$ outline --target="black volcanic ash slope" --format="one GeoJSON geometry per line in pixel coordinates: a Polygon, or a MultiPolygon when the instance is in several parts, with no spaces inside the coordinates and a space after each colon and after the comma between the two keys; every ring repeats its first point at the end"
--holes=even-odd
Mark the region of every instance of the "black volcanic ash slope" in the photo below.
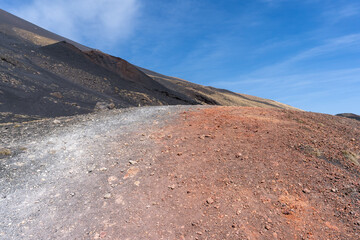
{"type": "Polygon", "coordinates": [[[15,121],[23,121],[40,118],[72,115],[92,112],[99,108],[119,108],[136,106],[205,104],[218,105],[251,106],[284,108],[293,109],[292,107],[274,101],[199,85],[176,78],[170,77],[137,67],[120,58],[115,57],[87,47],[50,32],[4,11],[0,10],[0,122],[15,121]]]}
{"type": "Polygon", "coordinates": [[[360,115],[358,115],[351,113],[339,113],[341,114],[336,114],[336,116],[344,117],[357,120],[360,121],[360,115]]]}

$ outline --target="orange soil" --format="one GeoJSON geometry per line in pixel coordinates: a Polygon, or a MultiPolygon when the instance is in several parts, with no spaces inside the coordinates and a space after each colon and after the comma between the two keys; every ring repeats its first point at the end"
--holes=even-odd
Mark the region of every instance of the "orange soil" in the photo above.
{"type": "Polygon", "coordinates": [[[347,158],[345,152],[360,154],[360,122],[333,116],[304,112],[244,107],[217,107],[195,111],[182,113],[177,123],[170,124],[152,136],[160,144],[164,146],[155,164],[157,168],[156,176],[164,176],[160,187],[153,193],[161,199],[161,204],[168,214],[153,215],[153,221],[163,221],[162,229],[169,229],[169,223],[177,239],[343,239],[360,239],[360,197],[359,166],[347,158]]]}

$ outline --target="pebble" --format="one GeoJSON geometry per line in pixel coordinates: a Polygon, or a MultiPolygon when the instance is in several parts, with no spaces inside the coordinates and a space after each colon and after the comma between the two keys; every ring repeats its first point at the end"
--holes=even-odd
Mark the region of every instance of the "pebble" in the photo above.
{"type": "Polygon", "coordinates": [[[302,191],[307,194],[311,192],[308,188],[304,188],[302,191]]]}
{"type": "Polygon", "coordinates": [[[89,166],[87,170],[89,174],[90,173],[93,172],[95,170],[95,166],[89,166]]]}
{"type": "Polygon", "coordinates": [[[116,176],[111,176],[109,177],[108,178],[108,183],[111,184],[119,180],[118,179],[116,176]]]}
{"type": "Polygon", "coordinates": [[[112,197],[111,193],[107,193],[104,195],[104,199],[108,199],[112,197]]]}
{"type": "Polygon", "coordinates": [[[206,203],[210,204],[214,203],[214,201],[210,196],[206,201],[206,203]]]}
{"type": "Polygon", "coordinates": [[[137,161],[130,160],[129,162],[132,166],[133,165],[137,164],[137,161]]]}

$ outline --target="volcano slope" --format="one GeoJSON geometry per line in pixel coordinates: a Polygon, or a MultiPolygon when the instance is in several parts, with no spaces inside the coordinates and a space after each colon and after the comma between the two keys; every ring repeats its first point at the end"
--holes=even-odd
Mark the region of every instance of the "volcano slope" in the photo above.
{"type": "Polygon", "coordinates": [[[296,111],[242,107],[164,106],[115,110],[94,114],[49,119],[18,124],[1,124],[1,131],[0,190],[0,239],[360,239],[360,169],[359,165],[360,125],[359,121],[334,116],[296,111]]]}
{"type": "Polygon", "coordinates": [[[255,106],[269,108],[295,109],[296,108],[275,101],[199,85],[181,79],[170,77],[145,69],[133,65],[125,60],[85,46],[50,32],[0,9],[0,122],[20,122],[51,117],[68,116],[89,113],[106,108],[124,108],[142,106],[180,105],[212,105],[255,106]]]}

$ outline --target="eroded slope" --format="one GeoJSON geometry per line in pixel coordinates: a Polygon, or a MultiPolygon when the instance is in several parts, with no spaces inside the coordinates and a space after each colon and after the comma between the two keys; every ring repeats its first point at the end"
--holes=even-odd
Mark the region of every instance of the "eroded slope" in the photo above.
{"type": "Polygon", "coordinates": [[[3,151],[1,162],[1,227],[0,236],[5,239],[69,239],[239,239],[359,239],[360,225],[360,169],[359,165],[360,143],[360,126],[358,121],[327,115],[294,111],[244,107],[174,107],[152,107],[133,109],[122,112],[118,110],[97,114],[47,120],[31,123],[1,125],[2,146],[10,152],[3,151]]]}

